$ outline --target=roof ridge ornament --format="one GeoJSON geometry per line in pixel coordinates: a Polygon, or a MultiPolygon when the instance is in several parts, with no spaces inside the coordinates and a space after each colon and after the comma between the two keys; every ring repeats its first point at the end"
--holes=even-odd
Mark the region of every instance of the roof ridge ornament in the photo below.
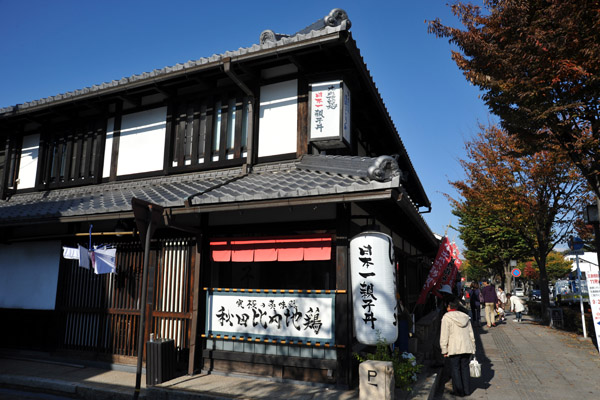
{"type": "Polygon", "coordinates": [[[306,35],[313,31],[320,31],[328,27],[339,27],[343,30],[349,30],[351,26],[351,23],[345,10],[339,8],[335,8],[328,12],[330,13],[302,30],[291,35],[283,34],[279,34],[269,29],[263,31],[260,35],[259,44],[264,45],[270,42],[276,42],[284,38],[292,37],[298,35],[306,35]]]}
{"type": "Polygon", "coordinates": [[[397,162],[397,156],[390,156],[384,155],[378,157],[371,166],[367,169],[368,177],[369,179],[376,180],[381,182],[386,180],[391,175],[395,172],[399,172],[399,168],[397,162]]]}
{"type": "Polygon", "coordinates": [[[259,40],[259,42],[262,46],[268,42],[275,42],[283,38],[289,37],[289,35],[282,34],[278,34],[273,31],[269,29],[268,29],[261,32],[259,40]]]}
{"type": "Polygon", "coordinates": [[[334,27],[342,24],[345,29],[349,29],[351,27],[351,23],[345,10],[338,8],[333,8],[327,16],[323,19],[326,26],[334,27]]]}

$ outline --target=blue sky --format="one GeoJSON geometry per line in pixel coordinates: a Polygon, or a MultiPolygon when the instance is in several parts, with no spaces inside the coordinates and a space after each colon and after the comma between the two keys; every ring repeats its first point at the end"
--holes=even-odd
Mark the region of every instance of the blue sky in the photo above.
{"type": "MultiPolygon", "coordinates": [[[[422,215],[435,233],[444,234],[449,224],[458,226],[444,193],[455,195],[447,180],[462,179],[463,173],[458,160],[464,157],[464,142],[477,132],[479,124],[493,119],[479,97],[478,88],[469,85],[450,57],[450,46],[447,41],[428,34],[426,21],[438,17],[446,24],[457,24],[444,0],[348,1],[239,1],[215,2],[203,1],[53,0],[0,0],[0,35],[3,39],[0,52],[0,108],[55,95],[112,80],[258,43],[260,33],[266,29],[285,34],[293,34],[328,14],[332,8],[344,8],[352,23],[352,33],[432,204],[432,212],[422,215]]],[[[458,240],[456,231],[449,229],[448,236],[458,240]]]]}

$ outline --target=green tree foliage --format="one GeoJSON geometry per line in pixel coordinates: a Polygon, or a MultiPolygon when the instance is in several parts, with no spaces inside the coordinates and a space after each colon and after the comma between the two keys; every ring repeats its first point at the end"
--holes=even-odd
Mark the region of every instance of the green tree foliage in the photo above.
{"type": "Polygon", "coordinates": [[[452,51],[452,57],[469,82],[479,87],[483,92],[482,98],[493,113],[501,117],[501,126],[510,134],[521,139],[524,149],[533,152],[558,144],[579,169],[596,195],[600,198],[600,0],[483,0],[483,7],[459,1],[451,6],[453,12],[459,19],[465,30],[445,25],[438,19],[429,22],[429,31],[439,37],[447,38],[459,51],[452,51]]]}
{"type": "MultiPolygon", "coordinates": [[[[461,202],[454,202],[455,209],[462,213],[467,210],[467,219],[460,216],[461,232],[465,232],[463,239],[468,249],[465,253],[467,258],[475,252],[487,257],[488,252],[497,252],[499,257],[506,253],[511,258],[516,258],[511,252],[525,247],[529,255],[534,258],[540,272],[540,287],[542,291],[542,312],[548,307],[548,276],[546,268],[548,255],[557,244],[563,242],[572,229],[576,213],[582,208],[581,202],[587,202],[585,181],[559,148],[523,155],[518,141],[503,130],[494,126],[482,127],[479,134],[466,145],[468,160],[461,160],[466,178],[462,181],[451,182],[465,200],[461,202]],[[477,234],[484,237],[478,239],[477,234]]],[[[505,265],[505,277],[508,269],[505,265]]]]}
{"type": "Polygon", "coordinates": [[[511,259],[520,259],[526,257],[529,253],[524,241],[518,231],[502,222],[505,218],[500,215],[501,210],[488,208],[489,201],[483,196],[479,196],[477,186],[470,186],[464,182],[451,182],[465,200],[458,200],[450,199],[453,206],[453,213],[459,218],[460,224],[459,230],[461,239],[465,246],[464,256],[468,262],[467,275],[470,279],[479,281],[497,275],[504,276],[505,288],[510,291],[511,284],[507,270],[511,259]]]}
{"type": "Polygon", "coordinates": [[[475,281],[479,282],[486,278],[488,278],[490,274],[487,267],[481,264],[475,264],[471,263],[468,259],[465,259],[462,264],[461,273],[466,279],[468,281],[475,281]]]}

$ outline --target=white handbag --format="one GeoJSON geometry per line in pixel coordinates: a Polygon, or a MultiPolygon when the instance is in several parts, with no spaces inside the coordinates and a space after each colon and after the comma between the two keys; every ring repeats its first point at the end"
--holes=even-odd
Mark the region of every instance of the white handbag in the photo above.
{"type": "Polygon", "coordinates": [[[477,378],[481,377],[481,365],[474,356],[473,358],[469,364],[470,373],[470,377],[477,378]]]}

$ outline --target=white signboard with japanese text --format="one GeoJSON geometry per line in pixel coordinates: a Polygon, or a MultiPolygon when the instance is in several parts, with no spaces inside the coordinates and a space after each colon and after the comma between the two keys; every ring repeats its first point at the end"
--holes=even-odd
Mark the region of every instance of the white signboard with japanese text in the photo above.
{"type": "Polygon", "coordinates": [[[359,343],[367,345],[376,345],[379,339],[391,344],[395,342],[398,336],[396,288],[396,277],[394,265],[393,243],[391,237],[379,232],[364,232],[351,239],[350,246],[351,283],[354,314],[353,318],[356,337],[359,343]]]}
{"type": "Polygon", "coordinates": [[[207,294],[207,334],[251,337],[252,338],[262,338],[327,342],[334,343],[334,294],[308,294],[300,293],[296,294],[217,292],[207,294]]]}
{"type": "Polygon", "coordinates": [[[597,343],[600,343],[600,273],[597,271],[593,272],[587,272],[587,283],[589,294],[589,299],[591,307],[597,343]]]}
{"type": "Polygon", "coordinates": [[[310,97],[310,140],[319,142],[327,147],[338,147],[345,146],[344,141],[349,145],[351,134],[351,96],[349,90],[343,81],[334,81],[311,84],[310,97]]]}

